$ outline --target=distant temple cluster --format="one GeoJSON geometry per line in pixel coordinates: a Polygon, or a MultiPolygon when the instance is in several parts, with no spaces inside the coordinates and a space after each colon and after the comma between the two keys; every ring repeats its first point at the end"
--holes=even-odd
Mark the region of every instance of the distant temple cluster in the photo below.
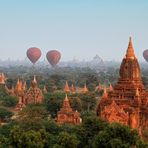
{"type": "MultiPolygon", "coordinates": [[[[42,103],[44,99],[43,92],[45,93],[47,93],[46,85],[45,87],[44,85],[43,91],[39,88],[35,75],[31,83],[31,85],[29,89],[27,89],[27,87],[26,82],[18,79],[18,80],[15,87],[12,86],[11,90],[10,88],[9,90],[5,83],[6,78],[4,74],[2,72],[0,75],[0,84],[5,86],[5,89],[8,94],[12,96],[16,96],[19,100],[17,105],[16,106],[14,110],[17,111],[19,111],[24,107],[29,104],[35,104],[42,103]]],[[[68,100],[67,94],[63,102],[63,106],[61,108],[59,112],[58,110],[57,117],[57,123],[61,124],[64,123],[79,124],[83,121],[82,120],[80,117],[80,113],[76,110],[77,111],[73,111],[70,105],[69,98],[68,100]]],[[[70,89],[66,80],[65,86],[63,91],[66,93],[67,93],[71,92],[74,93],[75,91],[75,89],[73,85],[72,86],[70,89]]],[[[84,93],[88,91],[88,90],[85,85],[83,91],[84,93]]]]}
{"type": "Polygon", "coordinates": [[[6,85],[5,86],[5,87],[7,91],[10,95],[18,97],[19,101],[15,109],[18,110],[22,109],[24,107],[28,104],[33,104],[42,103],[44,98],[43,95],[42,91],[38,86],[38,85],[35,75],[33,80],[32,80],[30,88],[28,90],[27,87],[26,82],[24,82],[18,79],[17,83],[15,87],[16,88],[12,87],[12,89],[8,89],[6,85]]]}
{"type": "MultiPolygon", "coordinates": [[[[145,88],[142,82],[141,76],[141,72],[139,64],[134,52],[131,38],[130,38],[128,47],[125,56],[122,61],[120,68],[120,76],[117,83],[114,87],[111,84],[107,87],[103,86],[99,84],[94,91],[104,91],[103,95],[100,100],[97,107],[97,115],[103,119],[109,122],[118,122],[125,125],[129,125],[133,129],[137,128],[140,134],[142,129],[148,127],[148,92],[146,92],[145,88]]],[[[32,80],[30,88],[28,89],[25,81],[18,80],[16,86],[9,89],[5,84],[6,78],[3,73],[0,73],[0,84],[5,86],[6,91],[10,95],[18,97],[19,101],[15,109],[16,111],[20,110],[28,104],[33,104],[42,103],[44,99],[43,92],[47,94],[47,90],[45,86],[43,90],[40,89],[37,82],[36,77],[32,80]]],[[[64,123],[80,124],[82,122],[80,114],[77,110],[75,111],[71,108],[69,100],[67,94],[72,93],[82,93],[87,95],[89,91],[85,83],[83,88],[74,87],[73,83],[70,87],[67,81],[66,82],[63,91],[65,92],[66,96],[60,109],[57,113],[57,123],[61,124],[64,123]]]]}
{"type": "Polygon", "coordinates": [[[85,84],[83,88],[82,88],[77,87],[76,89],[72,83],[71,87],[69,87],[67,80],[65,84],[64,91],[66,93],[85,93],[89,92],[87,87],[86,84],[85,84]]]}
{"type": "Polygon", "coordinates": [[[118,82],[112,90],[108,92],[105,90],[101,100],[98,105],[97,110],[97,115],[103,119],[104,119],[110,122],[117,122],[121,123],[125,125],[129,125],[132,129],[136,129],[135,128],[139,129],[139,133],[141,133],[141,129],[148,127],[148,91],[147,93],[142,82],[141,75],[140,67],[137,59],[135,55],[133,47],[131,37],[129,43],[127,50],[125,57],[124,57],[120,67],[120,76],[118,82]]]}

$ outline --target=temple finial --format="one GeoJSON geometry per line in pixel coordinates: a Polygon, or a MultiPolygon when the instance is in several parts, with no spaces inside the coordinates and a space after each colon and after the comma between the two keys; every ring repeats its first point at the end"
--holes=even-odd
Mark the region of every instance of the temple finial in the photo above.
{"type": "Polygon", "coordinates": [[[69,101],[67,94],[66,93],[65,100],[65,101],[69,101]]]}
{"type": "Polygon", "coordinates": [[[37,86],[37,82],[35,74],[34,77],[32,81],[32,87],[36,87],[37,86]]]}
{"type": "Polygon", "coordinates": [[[110,82],[109,90],[112,91],[113,91],[113,88],[110,82]]]}
{"type": "Polygon", "coordinates": [[[106,86],[104,86],[103,92],[104,90],[103,94],[103,98],[105,98],[105,100],[108,96],[107,89],[106,91],[106,86]]]}
{"type": "Polygon", "coordinates": [[[70,89],[67,81],[66,81],[64,89],[65,92],[68,93],[70,92],[70,89]]]}
{"type": "Polygon", "coordinates": [[[83,93],[87,93],[88,91],[88,87],[87,89],[86,82],[83,89],[83,93]]]}
{"type": "Polygon", "coordinates": [[[128,48],[130,47],[133,48],[132,41],[132,37],[130,35],[129,39],[129,43],[128,48]]]}
{"type": "Polygon", "coordinates": [[[36,76],[34,74],[34,77],[33,82],[36,83],[37,83],[36,76]]]}
{"type": "Polygon", "coordinates": [[[133,59],[135,58],[134,49],[133,48],[132,41],[132,37],[130,35],[129,42],[126,54],[126,58],[133,59]]]}

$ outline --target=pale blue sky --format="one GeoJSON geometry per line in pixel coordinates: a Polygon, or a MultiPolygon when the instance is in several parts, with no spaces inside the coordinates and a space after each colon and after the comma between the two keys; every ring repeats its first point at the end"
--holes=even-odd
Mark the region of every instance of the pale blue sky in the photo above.
{"type": "Polygon", "coordinates": [[[148,48],[148,0],[0,0],[0,59],[24,59],[26,56],[25,52],[30,47],[36,47],[41,48],[43,54],[41,59],[44,59],[47,51],[53,49],[59,49],[62,53],[62,60],[69,60],[75,57],[79,59],[90,59],[97,54],[105,60],[121,60],[123,57],[127,48],[129,36],[132,35],[135,51],[139,60],[143,60],[142,53],[144,49],[148,48]]]}

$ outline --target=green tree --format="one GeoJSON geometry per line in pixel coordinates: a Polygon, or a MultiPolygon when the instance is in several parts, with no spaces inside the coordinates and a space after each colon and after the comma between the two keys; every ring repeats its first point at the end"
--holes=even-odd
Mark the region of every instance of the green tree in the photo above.
{"type": "Polygon", "coordinates": [[[92,93],[88,93],[86,94],[82,94],[79,96],[80,98],[81,103],[82,107],[83,112],[84,111],[88,111],[88,112],[92,110],[95,110],[97,99],[96,99],[94,94],[92,93]]]}
{"type": "Polygon", "coordinates": [[[68,132],[62,132],[58,135],[57,139],[57,143],[54,145],[54,148],[77,148],[77,147],[79,143],[78,139],[77,139],[76,135],[67,133],[68,132]]]}
{"type": "Polygon", "coordinates": [[[8,138],[7,138],[4,136],[0,134],[0,148],[7,148],[9,145],[8,138]]]}
{"type": "Polygon", "coordinates": [[[21,129],[17,126],[15,127],[11,130],[9,141],[10,141],[10,146],[16,147],[19,148],[25,147],[30,148],[40,148],[49,147],[51,146],[51,142],[52,140],[51,135],[48,134],[45,130],[33,131],[34,130],[25,131],[21,129]]]}
{"type": "Polygon", "coordinates": [[[3,105],[7,107],[15,107],[18,102],[18,98],[14,96],[9,96],[7,94],[3,100],[3,105]]]}
{"type": "Polygon", "coordinates": [[[16,105],[18,102],[18,98],[13,96],[8,95],[6,91],[5,92],[5,88],[1,87],[0,90],[0,105],[7,107],[12,107],[16,106],[16,105]]]}
{"type": "Polygon", "coordinates": [[[10,117],[14,114],[5,108],[0,107],[0,121],[6,121],[10,119],[10,117]]]}
{"type": "Polygon", "coordinates": [[[17,123],[18,121],[19,125],[25,129],[39,129],[44,127],[43,125],[43,121],[46,120],[47,120],[47,119],[49,115],[49,114],[46,109],[43,105],[29,105],[26,107],[22,109],[24,110],[21,110],[18,114],[17,123]]]}
{"type": "Polygon", "coordinates": [[[128,148],[131,147],[136,146],[137,143],[140,139],[137,132],[135,131],[131,131],[129,127],[116,123],[111,123],[113,124],[109,124],[109,126],[107,126],[104,130],[99,132],[95,137],[93,141],[93,147],[94,147],[98,148],[96,147],[106,148],[110,147],[111,148],[118,148],[119,146],[124,148],[128,148]]]}
{"type": "Polygon", "coordinates": [[[94,116],[90,116],[86,117],[83,117],[83,120],[82,125],[79,126],[77,130],[77,135],[80,141],[79,147],[91,147],[92,143],[92,141],[97,134],[101,131],[105,129],[108,125],[107,122],[100,120],[98,117],[94,116]]]}
{"type": "Polygon", "coordinates": [[[15,124],[16,126],[16,123],[14,122],[10,122],[4,125],[0,126],[0,135],[2,135],[8,138],[11,130],[12,129],[15,124]]]}
{"type": "Polygon", "coordinates": [[[65,93],[48,93],[46,94],[45,95],[45,105],[47,108],[47,109],[51,115],[52,117],[56,117],[57,113],[60,109],[62,105],[63,101],[63,100],[65,97],[65,93]]]}

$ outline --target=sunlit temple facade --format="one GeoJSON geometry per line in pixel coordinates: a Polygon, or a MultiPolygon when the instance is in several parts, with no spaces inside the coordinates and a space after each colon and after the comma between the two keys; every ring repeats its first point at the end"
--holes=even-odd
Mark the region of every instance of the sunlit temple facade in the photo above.
{"type": "Polygon", "coordinates": [[[17,105],[15,109],[16,110],[20,110],[28,104],[35,104],[42,103],[44,99],[43,93],[45,90],[45,86],[43,92],[42,91],[38,86],[38,85],[35,75],[33,79],[34,80],[32,80],[30,88],[28,90],[27,87],[26,82],[18,79],[15,88],[13,85],[11,89],[7,89],[9,88],[5,85],[5,88],[8,94],[14,96],[16,96],[18,99],[19,100],[17,105]]]}
{"type": "Polygon", "coordinates": [[[73,111],[70,105],[69,98],[68,100],[67,94],[63,102],[63,106],[61,108],[59,112],[58,110],[57,117],[57,123],[61,124],[66,123],[76,124],[80,124],[82,120],[81,121],[80,114],[77,110],[75,111],[73,111]]]}
{"type": "Polygon", "coordinates": [[[137,59],[135,55],[131,37],[130,36],[129,44],[127,49],[126,54],[122,61],[120,68],[120,76],[117,83],[112,90],[108,92],[105,90],[100,102],[99,103],[97,109],[97,115],[103,119],[110,122],[117,122],[121,123],[125,125],[129,125],[132,129],[138,128],[140,132],[140,130],[145,128],[148,127],[148,95],[142,82],[141,76],[141,72],[139,64],[137,59]]]}

